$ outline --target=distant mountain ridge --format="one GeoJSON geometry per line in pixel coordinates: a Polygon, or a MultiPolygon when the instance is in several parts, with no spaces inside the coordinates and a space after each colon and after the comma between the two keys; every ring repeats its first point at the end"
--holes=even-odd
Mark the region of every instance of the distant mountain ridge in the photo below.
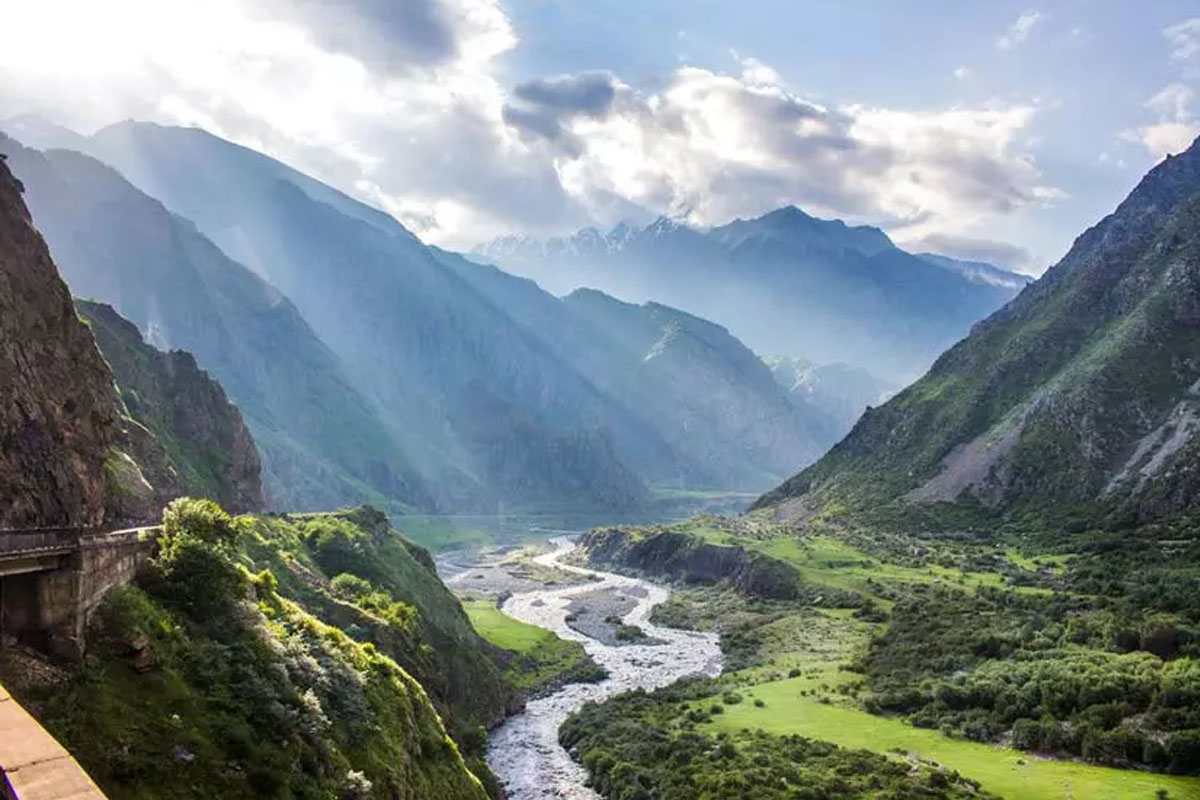
{"type": "Polygon", "coordinates": [[[642,228],[621,224],[606,233],[590,227],[573,235],[542,240],[519,236],[502,237],[473,251],[472,256],[535,279],[555,294],[565,294],[579,287],[595,287],[633,303],[655,299],[722,324],[757,352],[805,358],[820,363],[847,363],[899,383],[921,374],[937,353],[967,333],[971,324],[1007,302],[1029,279],[982,262],[964,262],[936,255],[916,256],[897,248],[881,229],[813,217],[791,205],[752,219],[738,220],[703,232],[664,217],[642,228]]]}
{"type": "Polygon", "coordinates": [[[749,487],[793,463],[812,461],[845,429],[817,406],[783,392],[761,360],[720,325],[660,304],[629,305],[596,290],[581,290],[557,299],[530,281],[440,250],[442,260],[507,311],[517,322],[592,382],[601,393],[620,398],[657,438],[653,469],[655,483],[749,487]]]}
{"type": "Polygon", "coordinates": [[[1200,139],[1184,153],[1170,157],[1151,170],[1114,212],[1078,237],[1067,256],[1008,305],[976,326],[971,335],[940,357],[928,374],[886,403],[864,415],[851,432],[822,459],[758,501],[787,517],[807,517],[835,504],[844,508],[912,507],[957,501],[999,511],[1019,511],[1052,527],[1074,513],[1092,521],[1102,516],[1130,525],[1197,509],[1200,497],[1200,287],[1200,139]]]}
{"type": "MultiPolygon", "coordinates": [[[[73,140],[91,156],[57,149],[43,153],[12,146],[29,175],[32,202],[78,293],[111,303],[158,347],[187,347],[241,406],[263,452],[264,475],[273,506],[311,509],[360,502],[448,510],[557,507],[623,509],[643,505],[648,484],[759,491],[818,455],[843,430],[817,407],[787,395],[756,356],[722,327],[658,304],[635,309],[613,300],[605,312],[631,322],[639,340],[632,344],[589,318],[582,305],[560,301],[535,285],[423,244],[393,219],[265,156],[199,131],[128,122],[73,140]],[[271,318],[295,328],[288,345],[254,327],[271,318]],[[308,377],[319,380],[317,391],[298,389],[308,377]]],[[[64,133],[27,126],[27,131],[62,142],[64,133]]]]}

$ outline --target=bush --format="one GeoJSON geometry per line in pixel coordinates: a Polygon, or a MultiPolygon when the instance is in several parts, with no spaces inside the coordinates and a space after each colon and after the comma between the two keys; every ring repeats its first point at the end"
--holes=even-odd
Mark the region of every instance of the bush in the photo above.
{"type": "Polygon", "coordinates": [[[237,522],[212,501],[188,498],[181,498],[172,502],[163,513],[163,533],[159,541],[159,549],[147,579],[159,595],[200,623],[217,623],[227,615],[232,604],[245,595],[248,585],[248,576],[235,562],[235,549],[241,530],[237,522]]]}
{"type": "Polygon", "coordinates": [[[368,581],[351,573],[340,573],[331,580],[331,589],[335,595],[344,599],[353,600],[362,597],[370,592],[372,588],[368,581]]]}

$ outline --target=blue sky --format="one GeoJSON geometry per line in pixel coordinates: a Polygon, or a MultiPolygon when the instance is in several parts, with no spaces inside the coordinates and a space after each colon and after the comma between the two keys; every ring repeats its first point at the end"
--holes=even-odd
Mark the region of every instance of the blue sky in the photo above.
{"type": "Polygon", "coordinates": [[[995,236],[1031,250],[1030,270],[1060,256],[1075,235],[1114,207],[1160,156],[1129,137],[1129,132],[1156,119],[1144,104],[1162,88],[1177,82],[1200,89],[1200,60],[1187,67],[1174,58],[1164,29],[1200,14],[1200,4],[1183,0],[1148,2],[1124,0],[1061,0],[1051,3],[944,0],[855,3],[834,0],[730,2],[638,2],[634,0],[517,0],[508,7],[523,42],[505,59],[514,79],[592,69],[612,69],[633,85],[660,87],[681,63],[736,71],[738,57],[752,56],[770,65],[803,96],[829,105],[858,104],[920,108],[982,105],[997,99],[1035,103],[1040,109],[1026,133],[1027,148],[1050,181],[1068,195],[1033,214],[996,222],[995,236]],[[1021,15],[1032,12],[1038,17],[1025,39],[1006,47],[997,44],[1021,15]]]}
{"type": "Polygon", "coordinates": [[[1200,131],[1200,4],[1175,0],[1067,0],[1029,3],[911,0],[907,2],[662,0],[215,0],[117,0],[91,8],[69,0],[45,0],[9,10],[0,35],[0,116],[35,111],[83,132],[128,117],[197,126],[274,155],[389,211],[427,240],[462,248],[508,232],[546,235],[666,214],[703,227],[793,203],[814,213],[882,226],[904,246],[988,259],[1036,273],[1058,258],[1077,234],[1113,207],[1147,169],[1200,131]]]}

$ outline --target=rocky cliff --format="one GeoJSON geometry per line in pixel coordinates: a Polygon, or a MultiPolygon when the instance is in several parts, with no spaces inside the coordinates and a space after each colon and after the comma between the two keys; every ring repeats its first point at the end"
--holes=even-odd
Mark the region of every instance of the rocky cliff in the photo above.
{"type": "Polygon", "coordinates": [[[89,330],[77,316],[67,287],[60,277],[22,199],[22,186],[0,161],[0,527],[95,526],[119,518],[145,518],[157,512],[155,492],[126,450],[137,432],[129,430],[113,380],[89,330]]]}
{"type": "MultiPolygon", "coordinates": [[[[165,472],[173,473],[184,494],[213,499],[230,511],[239,513],[259,509],[264,505],[258,451],[237,407],[230,402],[220,384],[199,368],[193,355],[181,350],[163,352],[146,343],[137,328],[107,304],[76,300],[77,309],[89,324],[102,354],[112,370],[129,416],[152,433],[166,453],[165,472]]],[[[149,471],[150,458],[142,457],[143,469],[149,471]]]]}
{"type": "Polygon", "coordinates": [[[694,583],[712,584],[726,582],[734,589],[750,596],[772,599],[795,599],[802,591],[799,572],[787,563],[760,553],[751,552],[740,546],[713,544],[691,534],[666,530],[631,528],[597,528],[582,536],[578,544],[589,564],[632,570],[648,576],[694,583]]]}

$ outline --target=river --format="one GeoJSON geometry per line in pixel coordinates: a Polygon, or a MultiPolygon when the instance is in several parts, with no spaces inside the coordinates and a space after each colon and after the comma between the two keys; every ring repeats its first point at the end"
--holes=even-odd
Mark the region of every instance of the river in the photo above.
{"type": "Polygon", "coordinates": [[[579,567],[561,561],[575,546],[568,538],[552,539],[553,550],[536,558],[541,564],[580,574],[594,574],[602,580],[565,587],[541,589],[514,595],[503,604],[501,611],[519,620],[551,630],[563,638],[581,642],[594,660],[609,671],[609,678],[596,684],[571,684],[550,695],[529,702],[525,711],[510,718],[490,734],[487,761],[503,784],[510,800],[596,800],[599,796],[585,785],[586,771],[557,743],[558,728],[570,713],[590,701],[597,701],[628,690],[659,688],[689,675],[719,675],[722,663],[717,635],[661,627],[648,622],[653,607],[667,599],[668,589],[643,580],[579,567]],[[605,589],[619,589],[636,598],[638,603],[623,619],[626,624],[639,626],[658,644],[608,645],[577,632],[566,625],[567,606],[573,595],[605,589]]]}

